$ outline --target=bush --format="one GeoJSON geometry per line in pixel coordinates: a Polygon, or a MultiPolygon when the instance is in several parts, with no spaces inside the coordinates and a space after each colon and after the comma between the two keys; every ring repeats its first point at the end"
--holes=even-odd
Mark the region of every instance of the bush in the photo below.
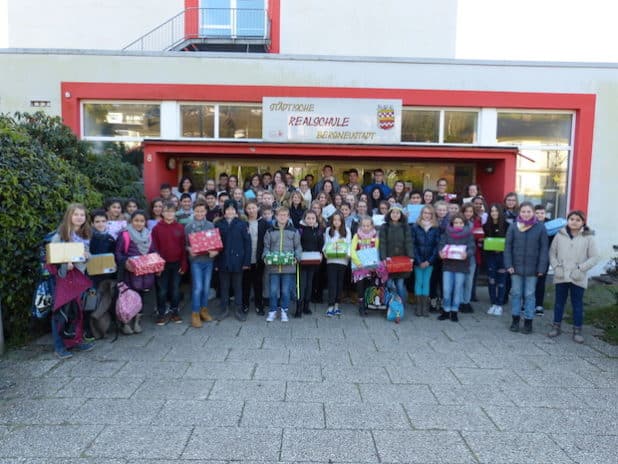
{"type": "Polygon", "coordinates": [[[0,254],[0,267],[2,274],[0,285],[4,323],[8,341],[12,344],[22,343],[28,336],[29,309],[35,283],[38,276],[38,262],[37,251],[43,236],[57,227],[68,204],[72,202],[84,203],[88,208],[101,206],[102,195],[94,189],[86,176],[75,169],[72,163],[60,158],[57,153],[72,157],[74,162],[82,156],[73,151],[79,144],[67,137],[70,150],[62,146],[66,130],[60,129],[62,137],[55,137],[49,119],[41,122],[29,120],[27,128],[22,125],[23,115],[15,119],[0,115],[0,145],[2,152],[0,159],[0,254]],[[52,141],[53,149],[49,143],[42,143],[41,138],[48,138],[47,142],[52,141]],[[28,129],[33,130],[39,135],[33,137],[28,129]]]}

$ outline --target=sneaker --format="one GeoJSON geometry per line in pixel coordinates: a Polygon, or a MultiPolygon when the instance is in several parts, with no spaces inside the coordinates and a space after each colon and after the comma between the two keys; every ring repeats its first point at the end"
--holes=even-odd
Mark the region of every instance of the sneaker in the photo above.
{"type": "Polygon", "coordinates": [[[243,313],[247,314],[249,311],[249,306],[243,306],[242,309],[243,313]]]}
{"type": "Polygon", "coordinates": [[[495,315],[496,305],[493,305],[488,309],[487,314],[490,315],[495,315]]]}
{"type": "Polygon", "coordinates": [[[243,322],[247,320],[247,315],[242,309],[238,308],[237,308],[234,313],[235,318],[239,321],[243,322]]]}
{"type": "Polygon", "coordinates": [[[89,351],[93,349],[95,345],[94,343],[89,343],[83,342],[85,343],[82,343],[73,347],[73,350],[76,351],[85,352],[89,351]]]}
{"type": "Polygon", "coordinates": [[[543,317],[544,315],[544,308],[541,306],[537,306],[535,309],[535,315],[538,317],[543,317]]]}
{"type": "Polygon", "coordinates": [[[277,311],[269,311],[268,315],[266,319],[266,322],[272,322],[276,319],[277,313],[277,311]]]}
{"type": "Polygon", "coordinates": [[[265,314],[265,312],[263,308],[256,308],[256,314],[262,316],[266,315],[265,314]]]}
{"type": "Polygon", "coordinates": [[[450,316],[449,312],[443,311],[438,317],[437,319],[442,321],[450,319],[450,316]]]}
{"type": "Polygon", "coordinates": [[[169,321],[178,324],[182,323],[183,321],[181,317],[177,313],[173,313],[170,317],[169,321]]]}
{"type": "Polygon", "coordinates": [[[450,321],[454,322],[458,322],[458,312],[456,311],[451,311],[450,314],[450,321]]]}
{"type": "Polygon", "coordinates": [[[95,341],[95,337],[91,334],[84,334],[83,337],[83,341],[90,343],[95,341]]]}
{"type": "Polygon", "coordinates": [[[68,359],[72,357],[74,355],[65,348],[63,347],[55,350],[55,355],[60,359],[68,359]]]}
{"type": "Polygon", "coordinates": [[[333,307],[328,307],[326,314],[327,317],[331,317],[335,316],[335,308],[333,307]]]}
{"type": "Polygon", "coordinates": [[[282,309],[280,315],[281,322],[288,322],[289,320],[287,312],[287,309],[282,309]]]}
{"type": "Polygon", "coordinates": [[[338,317],[342,316],[342,310],[340,309],[338,304],[335,304],[334,311],[334,315],[338,316],[338,317]]]}
{"type": "Polygon", "coordinates": [[[503,312],[503,310],[502,306],[496,305],[494,311],[493,315],[498,316],[502,316],[503,312]]]}
{"type": "Polygon", "coordinates": [[[163,326],[167,324],[168,320],[166,316],[164,314],[163,316],[159,315],[156,320],[156,325],[161,326],[163,326]]]}

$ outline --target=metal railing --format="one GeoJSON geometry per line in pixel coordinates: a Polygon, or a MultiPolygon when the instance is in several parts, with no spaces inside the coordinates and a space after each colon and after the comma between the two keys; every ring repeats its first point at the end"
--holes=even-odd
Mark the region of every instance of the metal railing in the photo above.
{"type": "Polygon", "coordinates": [[[122,51],[162,51],[175,49],[184,43],[193,39],[202,40],[210,39],[219,41],[230,40],[246,40],[265,41],[269,39],[270,31],[270,24],[267,11],[262,9],[214,8],[188,8],[179,13],[124,47],[122,51]],[[188,17],[190,21],[196,21],[190,28],[186,28],[188,17]],[[196,32],[187,33],[188,29],[196,32]]]}

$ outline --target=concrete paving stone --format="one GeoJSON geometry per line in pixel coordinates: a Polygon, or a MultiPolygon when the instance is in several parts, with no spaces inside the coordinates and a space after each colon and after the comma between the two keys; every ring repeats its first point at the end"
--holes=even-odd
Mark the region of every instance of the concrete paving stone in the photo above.
{"type": "Polygon", "coordinates": [[[601,353],[609,357],[618,358],[618,345],[611,345],[605,342],[594,336],[591,336],[585,333],[584,336],[588,335],[586,338],[586,342],[588,346],[601,353]]]}
{"type": "Polygon", "coordinates": [[[552,386],[575,387],[588,387],[593,385],[582,376],[574,372],[566,371],[549,371],[537,369],[533,370],[514,369],[514,372],[526,382],[529,386],[546,387],[552,386]]]}
{"type": "Polygon", "coordinates": [[[75,378],[57,392],[54,396],[59,397],[80,398],[78,397],[89,398],[129,398],[136,391],[143,381],[143,379],[130,379],[117,377],[111,378],[102,378],[87,377],[83,378],[75,378]]]}
{"type": "Polygon", "coordinates": [[[333,338],[329,339],[319,338],[319,342],[320,350],[325,351],[342,351],[371,352],[377,351],[376,345],[372,342],[362,341],[354,342],[343,338],[339,339],[333,338]]]}
{"type": "Polygon", "coordinates": [[[134,393],[133,397],[141,399],[190,399],[194,400],[207,399],[214,384],[214,380],[205,380],[181,378],[179,379],[145,379],[134,393]]]}
{"type": "Polygon", "coordinates": [[[606,435],[618,435],[618,423],[615,418],[615,412],[601,409],[583,409],[571,408],[567,409],[523,407],[514,408],[510,407],[486,406],[484,409],[501,431],[514,432],[546,432],[568,430],[574,433],[606,435]]]}
{"type": "Polygon", "coordinates": [[[254,400],[267,399],[270,401],[284,401],[286,386],[284,381],[258,380],[216,380],[212,389],[208,397],[209,400],[254,400]]]}
{"type": "Polygon", "coordinates": [[[450,431],[455,430],[496,430],[496,428],[479,406],[463,405],[442,405],[411,403],[405,403],[404,407],[412,424],[415,429],[421,429],[444,430],[450,431]]]}
{"type": "Polygon", "coordinates": [[[490,355],[491,353],[490,349],[479,340],[470,340],[472,341],[452,342],[444,342],[434,341],[428,342],[429,346],[439,354],[456,352],[469,354],[474,353],[485,355],[490,355]]]}
{"type": "Polygon", "coordinates": [[[580,374],[586,377],[584,378],[595,386],[599,388],[615,388],[618,384],[618,368],[614,371],[606,371],[598,372],[592,371],[585,373],[580,374]]]}
{"type": "Polygon", "coordinates": [[[403,384],[359,384],[360,394],[363,402],[383,404],[396,403],[400,404],[405,403],[414,403],[437,404],[437,400],[427,385],[403,384]]]}
{"type": "Polygon", "coordinates": [[[311,364],[291,364],[287,365],[269,364],[264,364],[262,365],[258,365],[255,371],[254,379],[259,380],[274,380],[297,381],[322,381],[322,371],[320,366],[311,364]]]}
{"type": "Polygon", "coordinates": [[[153,338],[151,344],[172,347],[180,347],[188,349],[186,350],[197,349],[204,346],[209,337],[203,330],[193,330],[192,328],[182,335],[180,335],[169,333],[157,333],[153,338]]]}
{"type": "Polygon", "coordinates": [[[572,460],[565,453],[546,433],[526,433],[474,432],[466,432],[461,433],[465,440],[477,457],[480,463],[485,464],[572,464],[572,460]]]}
{"type": "Polygon", "coordinates": [[[0,441],[0,456],[29,458],[34,457],[44,458],[49,462],[55,462],[55,458],[63,458],[80,457],[86,448],[102,430],[103,426],[83,425],[76,426],[70,425],[30,425],[21,427],[12,428],[0,441]],[[44,437],[44,439],[35,439],[35,437],[44,437]]]}
{"type": "Polygon", "coordinates": [[[601,435],[589,435],[579,434],[575,435],[563,434],[553,434],[552,432],[551,436],[567,455],[577,463],[584,464],[590,463],[599,464],[615,464],[618,439],[616,436],[601,435]]]}
{"type": "Polygon", "coordinates": [[[21,377],[38,377],[43,376],[62,361],[55,359],[43,359],[20,361],[4,360],[0,359],[0,378],[21,377]]]}
{"type": "Polygon", "coordinates": [[[286,348],[296,350],[300,349],[303,350],[319,349],[318,338],[298,338],[276,337],[265,337],[262,349],[279,349],[286,348]]]}
{"type": "Polygon", "coordinates": [[[611,358],[609,357],[583,357],[579,358],[597,367],[599,370],[607,372],[612,372],[618,369],[618,357],[611,358]]]}
{"type": "Polygon", "coordinates": [[[128,425],[126,424],[146,425],[150,423],[164,404],[164,400],[155,400],[133,398],[129,399],[90,399],[83,403],[79,409],[71,415],[67,422],[75,424],[128,425]]]}
{"type": "Polygon", "coordinates": [[[384,367],[378,366],[372,366],[367,366],[342,367],[340,368],[330,367],[325,367],[322,369],[324,380],[334,382],[341,382],[364,383],[378,384],[391,383],[390,379],[384,367]]]}
{"type": "Polygon", "coordinates": [[[183,347],[171,347],[170,351],[164,356],[163,361],[176,362],[190,362],[194,363],[199,362],[199,363],[206,362],[224,362],[228,354],[230,349],[213,349],[212,346],[207,347],[200,347],[195,349],[183,347]]]}
{"type": "Polygon", "coordinates": [[[323,366],[343,366],[348,367],[352,366],[349,353],[345,350],[317,350],[312,348],[304,349],[303,348],[297,349],[292,348],[290,351],[290,364],[311,364],[323,366]]]}
{"type": "Polygon", "coordinates": [[[166,401],[162,409],[158,411],[152,421],[152,425],[163,424],[174,426],[181,425],[194,425],[209,426],[216,425],[221,427],[238,425],[243,407],[243,401],[239,400],[235,401],[214,401],[183,399],[182,400],[175,399],[166,401]]]}
{"type": "Polygon", "coordinates": [[[602,353],[585,344],[576,344],[571,339],[571,335],[567,332],[556,340],[545,337],[540,339],[534,340],[534,345],[544,352],[552,356],[559,357],[570,357],[574,355],[581,357],[604,357],[606,356],[602,353]]]}
{"type": "Polygon", "coordinates": [[[107,338],[96,341],[97,353],[115,349],[136,348],[141,348],[151,345],[155,337],[154,330],[148,330],[144,324],[142,323],[144,331],[140,334],[127,336],[120,333],[117,339],[113,341],[115,337],[115,333],[111,332],[107,338]]]}
{"type": "Polygon", "coordinates": [[[273,323],[266,323],[264,318],[257,321],[253,324],[243,325],[238,335],[239,338],[264,338],[269,337],[292,338],[293,330],[292,325],[280,323],[279,319],[273,323]]]}
{"type": "Polygon", "coordinates": [[[280,402],[266,401],[265,397],[263,400],[246,401],[242,415],[242,419],[240,423],[241,427],[259,427],[267,424],[271,427],[298,428],[316,428],[321,429],[325,427],[324,412],[323,407],[321,403],[302,402],[280,402]]]}
{"type": "Polygon", "coordinates": [[[415,365],[408,353],[404,351],[375,351],[367,352],[365,351],[357,352],[352,349],[349,351],[352,363],[352,364],[359,367],[366,366],[381,366],[390,365],[399,366],[404,365],[411,366],[415,365]]]}
{"type": "Polygon", "coordinates": [[[432,385],[429,387],[432,391],[441,405],[468,405],[481,406],[485,405],[512,406],[514,404],[504,392],[492,386],[466,385],[432,385]]]}
{"type": "Polygon", "coordinates": [[[430,384],[428,385],[440,384],[459,385],[459,381],[453,374],[450,369],[444,367],[426,368],[401,366],[403,367],[393,368],[387,365],[386,369],[393,383],[398,384],[412,383],[413,384],[430,384]]]}
{"type": "Polygon", "coordinates": [[[7,400],[19,398],[40,398],[53,397],[58,390],[72,380],[72,378],[66,377],[39,377],[35,378],[29,377],[18,377],[12,376],[0,391],[0,400],[7,400]]]}
{"type": "Polygon", "coordinates": [[[280,453],[282,429],[263,427],[256,428],[218,427],[196,427],[193,432],[182,454],[182,459],[201,459],[205,457],[214,460],[244,461],[249,460],[278,462],[280,453]]]}
{"type": "Polygon", "coordinates": [[[106,426],[96,438],[89,448],[84,452],[84,456],[89,457],[134,458],[170,459],[179,458],[191,434],[191,427],[173,426],[148,426],[127,425],[123,426],[106,426]]]}
{"type": "Polygon", "coordinates": [[[129,378],[168,378],[173,379],[182,377],[191,364],[188,362],[176,362],[154,361],[129,361],[116,373],[116,377],[129,378]]]}
{"type": "MultiPolygon", "coordinates": [[[[145,460],[140,459],[136,460],[128,460],[126,464],[231,464],[227,461],[221,460],[222,461],[202,460],[183,460],[185,459],[177,460],[171,460],[167,459],[164,461],[155,460],[157,461],[149,460],[145,460]]],[[[250,464],[244,460],[242,464],[250,464]]],[[[261,462],[259,464],[265,464],[267,463],[261,462]]],[[[258,464],[257,461],[255,464],[258,464]]]]}
{"type": "Polygon", "coordinates": [[[26,461],[24,461],[20,458],[0,458],[0,464],[22,464],[26,461]]]}
{"type": "Polygon", "coordinates": [[[285,461],[309,461],[335,463],[379,463],[375,450],[372,437],[369,431],[331,430],[285,429],[283,433],[283,441],[281,453],[281,459],[285,461]]]}
{"type": "MultiPolygon", "coordinates": [[[[221,338],[238,337],[241,331],[244,326],[240,325],[229,324],[224,321],[218,322],[214,321],[203,326],[202,331],[206,335],[210,338],[221,338]]],[[[213,316],[214,318],[214,311],[213,316]]]]}
{"type": "Polygon", "coordinates": [[[361,402],[359,391],[357,384],[346,382],[322,382],[288,381],[285,396],[285,401],[296,402],[316,402],[320,403],[335,402],[344,402],[348,403],[361,402]]]}
{"type": "Polygon", "coordinates": [[[260,349],[263,345],[263,338],[248,338],[220,336],[210,336],[202,349],[209,351],[221,351],[227,353],[227,350],[236,348],[237,349],[260,349]]]}
{"type": "Polygon", "coordinates": [[[184,378],[191,379],[243,379],[247,380],[251,379],[255,368],[255,364],[250,362],[228,362],[216,363],[192,363],[184,375],[184,378]]]}
{"type": "Polygon", "coordinates": [[[46,376],[57,377],[111,377],[125,365],[127,361],[106,360],[86,359],[74,357],[59,364],[54,368],[46,373],[46,376]]]}
{"type": "Polygon", "coordinates": [[[114,347],[104,352],[102,351],[96,354],[97,359],[112,360],[137,361],[160,361],[168,354],[171,349],[169,346],[159,345],[149,345],[142,348],[130,347],[114,347]]]}
{"type": "Polygon", "coordinates": [[[607,409],[617,411],[618,409],[618,404],[616,401],[616,385],[612,388],[575,388],[569,389],[578,399],[580,404],[584,404],[590,407],[598,409],[607,409]]]}
{"type": "MultiPolygon", "coordinates": [[[[128,462],[124,459],[120,459],[94,458],[91,459],[87,458],[70,458],[66,459],[62,458],[54,459],[53,464],[125,464],[128,462]]],[[[20,461],[20,464],[49,464],[49,458],[32,458],[30,459],[25,459],[24,461],[20,461]]],[[[0,460],[0,464],[4,462],[0,460]]]]}
{"type": "Polygon", "coordinates": [[[288,364],[290,355],[289,349],[285,348],[273,349],[252,349],[254,350],[238,349],[232,348],[228,354],[226,361],[237,362],[250,362],[260,364],[264,363],[283,364],[288,364]]]}
{"type": "MultiPolygon", "coordinates": [[[[538,388],[538,386],[519,387],[514,387],[502,386],[501,391],[516,405],[535,407],[566,408],[583,408],[588,407],[573,391],[573,389],[555,386],[538,388]]],[[[503,403],[504,407],[509,404],[503,403]]]]}
{"type": "Polygon", "coordinates": [[[337,327],[326,326],[322,327],[301,327],[292,331],[292,338],[317,338],[321,340],[335,339],[336,340],[345,340],[345,335],[342,327],[337,327]]]}
{"type": "Polygon", "coordinates": [[[460,368],[452,368],[452,371],[459,381],[465,385],[485,385],[500,386],[504,385],[515,386],[526,386],[525,382],[511,370],[505,369],[482,369],[460,368]]]}
{"type": "Polygon", "coordinates": [[[401,405],[397,403],[380,404],[370,403],[353,403],[347,404],[339,403],[325,403],[324,407],[326,414],[326,428],[331,429],[409,429],[411,426],[401,405]]]}
{"type": "Polygon", "coordinates": [[[429,354],[431,353],[410,353],[410,356],[414,363],[416,365],[423,368],[444,367],[463,367],[476,368],[478,366],[467,353],[455,351],[429,354]]]}
{"type": "Polygon", "coordinates": [[[381,462],[385,463],[426,464],[432,463],[457,464],[465,464],[477,462],[469,451],[460,435],[455,432],[425,431],[397,431],[385,430],[372,432],[381,462]]]}
{"type": "Polygon", "coordinates": [[[478,353],[468,353],[467,355],[479,368],[486,369],[503,369],[501,368],[537,369],[540,367],[540,363],[549,362],[548,356],[534,356],[518,355],[496,348],[496,350],[490,355],[478,353]]]}
{"type": "Polygon", "coordinates": [[[43,399],[18,399],[0,403],[0,423],[8,425],[15,425],[30,424],[34,425],[51,424],[59,424],[66,423],[84,402],[83,398],[70,399],[50,398],[43,399]]]}
{"type": "MultiPolygon", "coordinates": [[[[600,372],[604,371],[595,361],[603,358],[583,358],[575,356],[565,358],[548,356],[549,357],[539,358],[537,363],[540,369],[550,372],[571,372],[586,375],[590,372],[600,372]]],[[[618,362],[615,362],[613,368],[618,367],[618,362]]]]}

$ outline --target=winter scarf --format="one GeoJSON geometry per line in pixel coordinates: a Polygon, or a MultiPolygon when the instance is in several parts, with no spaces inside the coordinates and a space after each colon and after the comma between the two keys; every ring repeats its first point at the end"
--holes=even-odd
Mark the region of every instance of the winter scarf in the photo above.
{"type": "Polygon", "coordinates": [[[471,229],[466,227],[460,228],[456,228],[450,225],[449,225],[446,230],[446,231],[448,235],[451,239],[461,239],[471,235],[471,229]]]}
{"type": "Polygon", "coordinates": [[[150,248],[151,243],[151,239],[150,230],[145,228],[139,233],[130,223],[126,229],[128,232],[131,240],[136,244],[139,251],[141,255],[147,254],[150,248]]]}
{"type": "Polygon", "coordinates": [[[524,232],[529,229],[535,224],[538,222],[536,216],[532,216],[531,220],[526,221],[521,218],[521,216],[518,216],[516,221],[518,229],[522,232],[524,232]]]}

